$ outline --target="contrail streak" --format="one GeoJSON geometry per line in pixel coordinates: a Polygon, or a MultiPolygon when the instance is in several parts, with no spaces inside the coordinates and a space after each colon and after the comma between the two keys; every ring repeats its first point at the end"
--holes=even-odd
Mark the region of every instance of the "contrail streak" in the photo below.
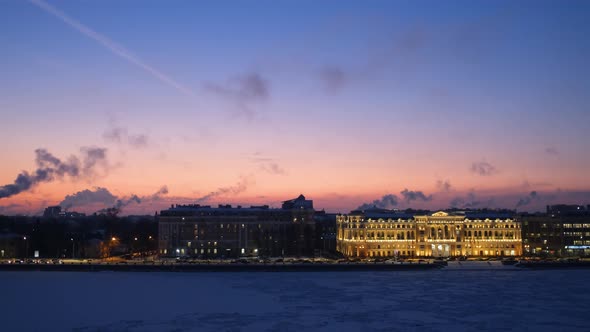
{"type": "Polygon", "coordinates": [[[98,33],[74,19],[42,0],[28,0],[33,4],[50,14],[56,17],[86,36],[95,40],[109,50],[114,54],[119,56],[134,64],[158,79],[163,82],[173,87],[179,91],[189,96],[194,96],[193,92],[181,84],[154,68],[144,62],[122,46],[114,42],[105,36],[98,33]]]}

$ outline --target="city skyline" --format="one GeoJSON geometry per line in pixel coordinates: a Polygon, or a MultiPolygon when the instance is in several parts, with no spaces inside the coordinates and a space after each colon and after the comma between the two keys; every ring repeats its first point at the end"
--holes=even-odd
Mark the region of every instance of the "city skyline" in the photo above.
{"type": "Polygon", "coordinates": [[[366,204],[394,208],[444,209],[449,207],[496,208],[541,211],[549,204],[590,204],[590,155],[585,151],[590,141],[588,103],[590,43],[587,38],[590,27],[586,17],[590,4],[581,0],[562,4],[549,1],[425,3],[431,10],[427,11],[418,3],[376,2],[258,2],[248,3],[175,1],[173,7],[160,3],[48,1],[3,1],[0,13],[0,109],[4,110],[0,144],[4,157],[0,172],[0,213],[40,214],[45,207],[69,201],[72,210],[92,212],[120,201],[126,204],[123,214],[152,214],[173,204],[278,204],[301,193],[314,200],[317,209],[344,213],[366,204]],[[34,171],[52,169],[48,177],[34,171]]]}

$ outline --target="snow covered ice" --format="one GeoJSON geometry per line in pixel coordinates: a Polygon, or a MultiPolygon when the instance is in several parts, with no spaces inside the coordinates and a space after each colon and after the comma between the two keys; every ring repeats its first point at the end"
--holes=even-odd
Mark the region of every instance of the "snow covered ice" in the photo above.
{"type": "Polygon", "coordinates": [[[2,331],[381,331],[478,331],[482,330],[587,331],[590,289],[587,282],[590,278],[590,270],[554,270],[544,271],[492,269],[488,270],[449,270],[435,271],[267,273],[129,273],[107,272],[1,272],[2,296],[0,307],[2,331]]]}

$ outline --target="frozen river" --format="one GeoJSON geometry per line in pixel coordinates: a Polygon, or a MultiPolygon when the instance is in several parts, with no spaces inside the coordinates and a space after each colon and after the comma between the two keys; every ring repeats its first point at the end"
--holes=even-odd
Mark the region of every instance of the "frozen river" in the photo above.
{"type": "Polygon", "coordinates": [[[2,331],[378,331],[477,331],[481,330],[588,331],[590,323],[590,270],[555,270],[541,271],[519,270],[435,270],[437,271],[268,273],[160,273],[82,272],[0,272],[1,293],[0,312],[2,331]]]}

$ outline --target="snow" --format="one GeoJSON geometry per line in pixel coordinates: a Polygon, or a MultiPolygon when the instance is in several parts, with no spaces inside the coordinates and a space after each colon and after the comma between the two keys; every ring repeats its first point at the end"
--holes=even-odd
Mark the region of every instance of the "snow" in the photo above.
{"type": "Polygon", "coordinates": [[[587,281],[590,277],[590,270],[558,270],[540,271],[517,269],[499,269],[477,270],[446,269],[433,271],[268,273],[249,272],[239,273],[132,273],[108,272],[0,272],[1,289],[0,314],[2,331],[305,331],[473,331],[484,330],[587,331],[590,291],[587,281]]]}

